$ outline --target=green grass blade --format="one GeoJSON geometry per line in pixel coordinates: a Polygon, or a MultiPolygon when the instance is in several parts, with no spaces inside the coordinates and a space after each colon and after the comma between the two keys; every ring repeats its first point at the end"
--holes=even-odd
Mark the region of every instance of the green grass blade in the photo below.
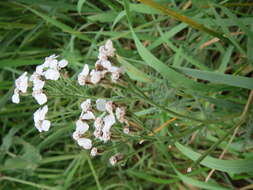
{"type": "MultiPolygon", "coordinates": [[[[212,169],[214,169],[220,171],[231,173],[241,173],[252,172],[253,170],[253,159],[232,160],[223,160],[214,158],[210,156],[208,156],[203,160],[202,160],[200,164],[212,169]]],[[[195,161],[202,155],[196,152],[195,152],[189,148],[177,142],[175,145],[178,149],[182,153],[187,157],[194,161],[195,161]]]]}
{"type": "Polygon", "coordinates": [[[253,79],[251,78],[239,76],[235,76],[227,74],[217,73],[208,71],[204,71],[193,69],[180,67],[176,67],[178,70],[187,75],[200,79],[209,81],[213,83],[223,84],[227,85],[232,86],[249,89],[253,89],[253,79]]]}
{"type": "Polygon", "coordinates": [[[65,32],[69,33],[75,36],[80,39],[90,42],[92,42],[92,40],[88,37],[80,32],[73,29],[69,26],[59,21],[48,16],[47,15],[32,8],[21,4],[18,4],[24,7],[32,12],[36,15],[40,17],[49,23],[55,26],[60,29],[64,32],[65,32]]]}
{"type": "Polygon", "coordinates": [[[208,182],[203,182],[192,178],[185,175],[184,175],[178,171],[173,167],[173,168],[177,174],[178,176],[183,182],[193,186],[198,187],[202,189],[213,190],[229,190],[228,188],[222,187],[218,185],[208,182]]]}
{"type": "Polygon", "coordinates": [[[142,82],[151,82],[152,80],[149,76],[128,62],[124,59],[122,58],[124,57],[117,56],[117,60],[123,65],[126,70],[127,74],[134,80],[136,80],[142,82]]]}

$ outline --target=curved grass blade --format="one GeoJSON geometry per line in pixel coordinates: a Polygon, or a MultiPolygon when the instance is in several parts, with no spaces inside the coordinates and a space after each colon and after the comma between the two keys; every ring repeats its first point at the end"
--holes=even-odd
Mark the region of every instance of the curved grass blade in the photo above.
{"type": "Polygon", "coordinates": [[[186,16],[178,13],[177,12],[172,10],[172,9],[167,8],[151,0],[137,0],[149,6],[162,12],[167,15],[172,17],[182,22],[186,23],[191,26],[191,27],[201,31],[207,33],[212,36],[216,37],[224,41],[229,42],[229,39],[223,36],[222,34],[215,31],[204,26],[205,25],[200,24],[186,16]]]}
{"type": "MultiPolygon", "coordinates": [[[[207,156],[206,158],[202,160],[200,164],[212,169],[225,172],[237,174],[235,173],[243,173],[252,172],[253,170],[253,159],[249,159],[233,160],[223,160],[214,158],[210,156],[207,156]]],[[[194,161],[198,160],[198,159],[201,155],[201,154],[196,152],[185,146],[177,142],[176,141],[175,145],[184,155],[194,161]]]]}
{"type": "Polygon", "coordinates": [[[184,175],[175,169],[174,165],[173,168],[178,176],[183,182],[193,186],[198,187],[202,189],[213,190],[229,190],[228,188],[222,187],[218,185],[208,182],[203,182],[192,178],[185,175],[184,175]]]}
{"type": "Polygon", "coordinates": [[[194,69],[179,67],[174,67],[183,73],[192,77],[194,77],[200,79],[209,81],[215,83],[225,84],[231,86],[232,86],[249,89],[253,89],[253,79],[251,78],[239,76],[235,76],[226,74],[218,73],[207,71],[203,71],[194,69]]]}
{"type": "Polygon", "coordinates": [[[117,55],[117,60],[123,65],[126,70],[127,74],[134,80],[136,80],[142,82],[151,82],[152,80],[149,76],[129,63],[121,57],[117,55]]]}

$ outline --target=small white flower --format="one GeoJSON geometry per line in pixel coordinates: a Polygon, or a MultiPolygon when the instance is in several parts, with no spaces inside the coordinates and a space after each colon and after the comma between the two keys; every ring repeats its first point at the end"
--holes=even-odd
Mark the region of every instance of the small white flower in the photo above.
{"type": "Polygon", "coordinates": [[[88,132],[89,126],[86,122],[85,122],[81,120],[77,120],[76,123],[76,132],[80,133],[78,134],[84,134],[87,130],[88,132]]]}
{"type": "Polygon", "coordinates": [[[94,84],[97,84],[99,81],[100,83],[100,81],[103,77],[103,73],[99,71],[93,70],[92,70],[90,74],[91,78],[90,76],[90,82],[94,84]]]}
{"type": "Polygon", "coordinates": [[[85,112],[87,113],[82,113],[80,117],[82,118],[80,119],[87,120],[95,119],[95,118],[94,114],[90,111],[85,112]]]}
{"type": "Polygon", "coordinates": [[[93,158],[94,157],[97,155],[98,151],[96,147],[93,147],[91,150],[90,154],[93,158]]]}
{"type": "Polygon", "coordinates": [[[105,107],[106,111],[110,114],[113,114],[113,106],[114,108],[113,103],[112,101],[107,101],[105,105],[105,107]]]}
{"type": "Polygon", "coordinates": [[[107,56],[112,57],[115,55],[115,50],[113,46],[113,44],[111,40],[107,40],[105,44],[105,48],[107,53],[107,56]]]}
{"type": "Polygon", "coordinates": [[[29,80],[33,82],[35,80],[40,80],[40,75],[36,72],[32,72],[34,73],[30,76],[29,80]]]}
{"type": "Polygon", "coordinates": [[[40,108],[37,110],[36,111],[33,115],[34,121],[36,123],[42,120],[44,120],[46,115],[48,111],[48,107],[46,104],[44,107],[40,108]]]}
{"type": "Polygon", "coordinates": [[[74,131],[72,135],[73,139],[77,141],[80,137],[81,139],[81,135],[78,131],[74,131]]]}
{"type": "Polygon", "coordinates": [[[60,74],[58,70],[54,69],[48,69],[48,70],[44,72],[44,75],[46,79],[51,80],[58,80],[60,76],[60,74]]]}
{"type": "Polygon", "coordinates": [[[87,99],[87,100],[81,103],[81,108],[83,112],[87,112],[87,111],[91,110],[92,106],[91,108],[91,99],[87,99]]]}
{"type": "Polygon", "coordinates": [[[97,99],[96,102],[96,107],[98,111],[106,111],[106,100],[102,99],[97,99]]]}
{"type": "Polygon", "coordinates": [[[99,139],[102,140],[102,134],[103,136],[102,129],[100,128],[96,128],[93,133],[93,135],[96,136],[94,137],[99,139]]]}
{"type": "Polygon", "coordinates": [[[82,148],[89,150],[87,149],[91,149],[92,145],[92,141],[90,139],[86,138],[79,138],[77,141],[78,145],[82,147],[84,147],[82,148]]]}
{"type": "Polygon", "coordinates": [[[37,129],[41,132],[44,131],[48,131],[50,127],[51,123],[49,120],[43,120],[40,127],[37,129]]]}
{"type": "Polygon", "coordinates": [[[107,60],[102,60],[104,59],[100,60],[102,59],[98,60],[95,64],[95,66],[97,70],[101,70],[102,69],[100,68],[105,69],[109,71],[112,66],[112,63],[111,62],[107,60]]]}
{"type": "Polygon", "coordinates": [[[12,102],[18,104],[20,103],[19,91],[16,87],[14,90],[14,93],[12,97],[12,102]]]}
{"type": "Polygon", "coordinates": [[[115,72],[114,73],[113,72],[111,76],[111,80],[113,83],[117,83],[120,77],[120,73],[119,72],[115,72]]]}
{"type": "Polygon", "coordinates": [[[36,66],[36,73],[39,75],[43,75],[44,70],[45,66],[43,64],[41,65],[36,66]]]}
{"type": "Polygon", "coordinates": [[[105,60],[109,57],[113,57],[115,54],[115,50],[113,46],[113,44],[111,40],[107,40],[104,46],[100,46],[99,51],[98,59],[105,60]]]}
{"type": "Polygon", "coordinates": [[[88,80],[89,70],[89,66],[86,64],[85,64],[83,69],[81,73],[79,73],[78,78],[78,83],[83,86],[84,85],[85,85],[88,80]]]}
{"type": "Polygon", "coordinates": [[[61,62],[60,60],[58,64],[59,68],[63,68],[67,66],[68,65],[68,61],[66,59],[62,59],[61,62]]]}
{"type": "Polygon", "coordinates": [[[187,168],[187,173],[188,173],[192,172],[192,168],[187,168]]]}
{"type": "Polygon", "coordinates": [[[124,127],[123,131],[125,134],[129,134],[130,132],[129,127],[124,127]]]}
{"type": "Polygon", "coordinates": [[[116,156],[111,156],[109,160],[109,161],[112,166],[116,165],[117,161],[117,160],[116,156]]]}
{"type": "Polygon", "coordinates": [[[116,120],[115,122],[115,118],[113,114],[110,114],[106,116],[103,118],[104,125],[103,129],[103,133],[108,132],[109,132],[113,124],[115,124],[116,120]]]}
{"type": "Polygon", "coordinates": [[[125,116],[126,112],[125,114],[125,108],[123,107],[117,107],[115,112],[117,112],[115,114],[117,119],[120,123],[124,123],[125,121],[125,116]]]}
{"type": "Polygon", "coordinates": [[[39,105],[42,105],[46,103],[47,102],[47,98],[46,94],[43,93],[42,90],[34,90],[32,94],[32,95],[35,99],[39,105]]]}
{"type": "Polygon", "coordinates": [[[39,79],[34,79],[33,82],[33,91],[40,90],[42,90],[45,84],[45,81],[43,81],[39,79]]]}
{"type": "Polygon", "coordinates": [[[103,125],[104,125],[103,118],[101,117],[97,117],[94,122],[94,125],[95,129],[102,129],[103,125]]]}
{"type": "Polygon", "coordinates": [[[44,131],[48,131],[50,127],[51,123],[49,120],[45,120],[45,117],[48,111],[48,109],[47,105],[42,108],[40,108],[33,114],[35,126],[39,131],[40,132],[44,131]]]}
{"type": "Polygon", "coordinates": [[[105,143],[111,139],[111,135],[110,131],[104,131],[101,138],[99,139],[101,140],[105,143]]]}
{"type": "Polygon", "coordinates": [[[59,56],[57,56],[54,54],[50,56],[45,58],[44,64],[43,62],[44,67],[48,67],[52,68],[56,66],[57,66],[58,61],[55,59],[59,56]]]}
{"type": "Polygon", "coordinates": [[[15,84],[17,89],[23,93],[26,93],[27,92],[28,84],[28,77],[26,76],[27,74],[27,72],[24,72],[22,75],[15,80],[15,84]]]}

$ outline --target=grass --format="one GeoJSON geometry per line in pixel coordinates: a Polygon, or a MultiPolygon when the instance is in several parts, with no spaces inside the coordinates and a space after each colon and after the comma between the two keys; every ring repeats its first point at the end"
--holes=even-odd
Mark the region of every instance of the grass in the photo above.
{"type": "Polygon", "coordinates": [[[140,2],[125,0],[102,0],[98,1],[80,0],[67,1],[61,0],[14,0],[0,2],[0,115],[0,137],[0,189],[30,190],[35,189],[51,190],[84,189],[133,189],[181,190],[188,189],[211,189],[215,190],[236,189],[245,190],[253,188],[253,122],[252,118],[253,82],[253,46],[252,3],[241,0],[235,2],[231,0],[217,1],[190,1],[140,0],[140,2]],[[80,113],[79,104],[86,99],[106,98],[127,106],[131,135],[124,134],[118,124],[113,129],[113,141],[106,144],[96,144],[104,153],[95,158],[91,158],[88,152],[79,148],[71,137],[75,127],[75,121],[80,113]],[[21,97],[21,103],[17,105],[10,102],[13,91],[14,80],[24,71],[32,72],[37,64],[42,63],[44,58],[54,53],[67,59],[70,63],[64,74],[66,77],[56,82],[48,82],[46,88],[49,99],[49,119],[53,122],[52,127],[48,132],[38,133],[33,124],[32,114],[38,107],[30,96],[21,97]],[[108,39],[112,39],[118,54],[114,62],[125,67],[127,73],[124,77],[124,82],[119,84],[105,84],[101,86],[81,87],[76,82],[77,76],[85,63],[93,67],[98,53],[98,47],[108,39]],[[109,164],[108,158],[118,152],[124,153],[124,158],[115,168],[109,164]],[[192,169],[191,173],[186,172],[188,168],[192,169]]]}

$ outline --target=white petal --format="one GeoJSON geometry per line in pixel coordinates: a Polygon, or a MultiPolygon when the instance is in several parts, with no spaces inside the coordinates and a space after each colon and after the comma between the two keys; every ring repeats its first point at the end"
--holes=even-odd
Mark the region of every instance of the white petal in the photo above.
{"type": "Polygon", "coordinates": [[[60,74],[58,70],[54,69],[47,69],[49,70],[45,71],[45,78],[49,80],[58,80],[60,76],[60,74]]]}
{"type": "Polygon", "coordinates": [[[84,86],[86,84],[87,80],[87,76],[82,75],[82,74],[81,72],[78,76],[78,81],[79,85],[84,86]]]}
{"type": "Polygon", "coordinates": [[[116,72],[112,73],[111,78],[111,80],[114,84],[115,83],[119,80],[120,76],[120,73],[116,72]]]}
{"type": "Polygon", "coordinates": [[[95,129],[100,129],[103,127],[104,121],[103,123],[103,118],[101,117],[97,117],[94,122],[94,125],[95,129]]]}
{"type": "Polygon", "coordinates": [[[47,97],[44,93],[40,92],[41,93],[33,93],[33,96],[39,105],[42,105],[46,103],[47,101],[47,97]]]}
{"type": "Polygon", "coordinates": [[[78,140],[80,138],[81,134],[77,131],[73,132],[72,136],[74,140],[78,140]]]}
{"type": "Polygon", "coordinates": [[[34,119],[34,122],[37,123],[40,121],[44,120],[46,115],[48,111],[48,107],[46,104],[44,107],[40,108],[37,110],[36,111],[33,115],[34,119]]]}
{"type": "Polygon", "coordinates": [[[84,122],[81,120],[77,120],[76,123],[76,131],[80,133],[80,134],[84,134],[87,130],[88,132],[89,126],[86,122],[84,122]]]}
{"type": "Polygon", "coordinates": [[[41,123],[41,121],[33,123],[35,124],[35,126],[39,132],[42,132],[41,123]]]}
{"type": "Polygon", "coordinates": [[[116,117],[120,123],[124,123],[125,119],[125,108],[123,107],[117,107],[115,112],[117,113],[115,113],[116,117]]]}
{"type": "Polygon", "coordinates": [[[105,44],[105,48],[106,50],[107,56],[112,57],[113,57],[115,53],[115,48],[114,50],[113,44],[111,40],[107,40],[105,44]]]}
{"type": "Polygon", "coordinates": [[[113,114],[113,102],[112,101],[108,101],[107,103],[106,101],[105,108],[108,113],[113,114]]]}
{"type": "Polygon", "coordinates": [[[91,149],[92,145],[92,141],[90,139],[86,138],[79,138],[77,141],[79,146],[83,147],[85,149],[91,149]]]}
{"type": "Polygon", "coordinates": [[[90,80],[91,83],[96,84],[100,81],[102,77],[102,73],[100,71],[92,70],[90,74],[91,77],[90,80]]]}
{"type": "Polygon", "coordinates": [[[12,97],[12,102],[18,104],[20,103],[20,99],[18,91],[18,89],[16,89],[15,88],[14,93],[12,97]]]}
{"type": "Polygon", "coordinates": [[[91,109],[91,101],[92,100],[88,99],[87,100],[81,103],[81,108],[83,112],[86,112],[91,109]]]}
{"type": "Polygon", "coordinates": [[[27,72],[24,72],[22,75],[15,80],[15,84],[17,89],[24,93],[26,93],[28,86],[28,77],[26,76],[27,74],[27,72]]]}
{"type": "Polygon", "coordinates": [[[51,123],[49,120],[43,120],[41,124],[41,129],[44,131],[48,131],[50,127],[51,123]]]}
{"type": "Polygon", "coordinates": [[[106,116],[103,118],[104,123],[103,132],[104,132],[110,131],[110,127],[111,128],[114,123],[115,125],[116,120],[115,122],[115,118],[113,114],[110,114],[106,116]]]}
{"type": "Polygon", "coordinates": [[[106,111],[106,100],[102,99],[97,99],[96,102],[96,107],[98,111],[106,111]]]}
{"type": "Polygon", "coordinates": [[[97,155],[98,151],[96,147],[93,147],[91,150],[90,154],[93,158],[94,157],[97,155]]]}
{"type": "Polygon", "coordinates": [[[117,158],[115,156],[111,156],[113,157],[110,157],[109,161],[112,166],[114,166],[117,162],[117,158]]]}
{"type": "Polygon", "coordinates": [[[81,73],[79,74],[83,74],[82,75],[87,77],[89,74],[89,68],[88,64],[85,64],[81,73]]]}
{"type": "Polygon", "coordinates": [[[43,75],[43,71],[45,67],[43,64],[41,65],[36,66],[36,73],[39,75],[43,75]]]}
{"type": "Polygon", "coordinates": [[[34,73],[30,76],[29,80],[32,81],[36,80],[40,80],[40,75],[36,72],[32,72],[34,73]]]}
{"type": "Polygon", "coordinates": [[[33,79],[33,91],[40,90],[42,90],[45,84],[45,81],[43,81],[39,79],[35,79],[34,81],[33,79]]]}
{"type": "Polygon", "coordinates": [[[108,142],[111,138],[111,134],[110,131],[104,131],[102,136],[101,139],[104,143],[108,142]]]}
{"type": "Polygon", "coordinates": [[[125,134],[129,134],[129,131],[130,133],[129,127],[124,127],[123,131],[125,134]]]}
{"type": "Polygon", "coordinates": [[[104,46],[100,46],[99,48],[99,52],[98,59],[101,60],[106,60],[107,58],[107,56],[106,51],[104,46]]]}
{"type": "Polygon", "coordinates": [[[81,115],[81,119],[86,120],[88,120],[95,119],[95,118],[94,114],[90,111],[89,111],[85,113],[82,113],[81,115]]]}
{"type": "Polygon", "coordinates": [[[53,59],[49,61],[49,67],[54,70],[57,70],[58,66],[58,61],[55,59],[53,59]]]}
{"type": "Polygon", "coordinates": [[[63,60],[59,61],[58,66],[61,68],[63,68],[67,66],[68,65],[68,61],[65,59],[61,59],[63,60]]]}

